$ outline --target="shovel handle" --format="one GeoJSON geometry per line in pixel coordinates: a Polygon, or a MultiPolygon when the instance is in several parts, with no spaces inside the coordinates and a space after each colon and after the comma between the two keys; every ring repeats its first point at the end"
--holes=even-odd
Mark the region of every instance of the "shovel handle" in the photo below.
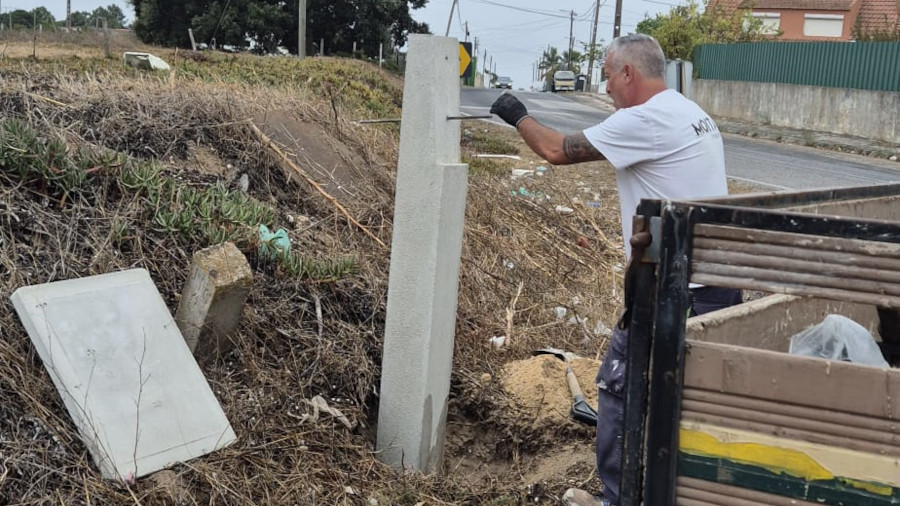
{"type": "Polygon", "coordinates": [[[578,381],[571,366],[567,362],[566,367],[566,378],[570,392],[574,398],[580,396],[583,398],[583,393],[581,389],[578,381]]]}

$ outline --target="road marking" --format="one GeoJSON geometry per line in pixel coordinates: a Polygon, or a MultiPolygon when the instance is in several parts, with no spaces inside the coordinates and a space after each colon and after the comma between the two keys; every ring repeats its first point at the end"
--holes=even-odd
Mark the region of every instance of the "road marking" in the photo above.
{"type": "Polygon", "coordinates": [[[793,188],[763,182],[752,179],[739,177],[735,176],[730,176],[730,175],[726,178],[750,183],[763,186],[769,187],[781,190],[792,190],[793,188]]]}
{"type": "Polygon", "coordinates": [[[580,112],[592,111],[592,109],[581,104],[564,100],[554,100],[533,98],[528,101],[541,108],[545,108],[553,110],[558,109],[564,109],[564,110],[580,112]]]}

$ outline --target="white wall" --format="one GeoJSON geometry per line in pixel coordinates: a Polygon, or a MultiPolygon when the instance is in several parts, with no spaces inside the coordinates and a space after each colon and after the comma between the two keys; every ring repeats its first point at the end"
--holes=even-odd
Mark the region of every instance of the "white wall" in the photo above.
{"type": "Polygon", "coordinates": [[[697,79],[693,81],[691,98],[712,115],[771,125],[848,135],[879,140],[896,145],[900,144],[900,92],[888,92],[826,87],[803,86],[787,84],[726,81],[697,79]]]}

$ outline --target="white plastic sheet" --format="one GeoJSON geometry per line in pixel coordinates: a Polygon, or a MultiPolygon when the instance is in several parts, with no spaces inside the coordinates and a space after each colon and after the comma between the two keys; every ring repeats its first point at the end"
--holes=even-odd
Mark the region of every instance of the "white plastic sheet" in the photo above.
{"type": "Polygon", "coordinates": [[[885,360],[875,339],[865,328],[854,321],[841,315],[830,314],[822,322],[791,337],[789,353],[797,355],[809,356],[839,361],[846,361],[860,364],[887,368],[889,365],[885,360]]]}

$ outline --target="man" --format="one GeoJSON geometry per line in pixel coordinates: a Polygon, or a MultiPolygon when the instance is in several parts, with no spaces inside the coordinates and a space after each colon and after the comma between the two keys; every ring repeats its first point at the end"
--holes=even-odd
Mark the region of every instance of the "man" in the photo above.
{"type": "MultiPolygon", "coordinates": [[[[632,239],[632,216],[642,198],[685,199],[719,196],[728,194],[722,138],[715,124],[699,106],[673,90],[667,89],[665,82],[665,57],[657,41],[649,36],[638,34],[617,38],[608,47],[606,60],[607,92],[618,110],[603,122],[578,133],[566,135],[543,125],[529,115],[524,105],[511,94],[503,94],[492,105],[491,112],[513,126],[532,150],[556,165],[601,160],[608,160],[616,169],[626,256],[630,259],[632,243],[638,248],[649,240],[647,233],[632,239]]],[[[563,503],[571,506],[612,506],[618,501],[621,465],[622,426],[624,406],[625,364],[628,337],[627,322],[620,321],[598,374],[597,470],[605,486],[602,497],[596,497],[583,490],[569,489],[563,497],[563,503]]],[[[691,289],[692,314],[700,314],[741,302],[740,290],[696,286],[691,289]]]]}

